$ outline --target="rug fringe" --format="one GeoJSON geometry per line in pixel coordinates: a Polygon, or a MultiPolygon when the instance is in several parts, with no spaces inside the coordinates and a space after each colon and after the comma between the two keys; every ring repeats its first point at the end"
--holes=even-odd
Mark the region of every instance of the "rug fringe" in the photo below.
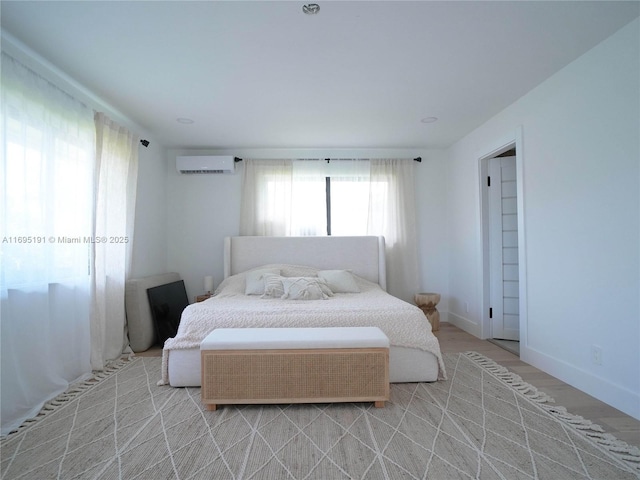
{"type": "Polygon", "coordinates": [[[83,381],[73,384],[64,392],[45,403],[38,414],[34,417],[27,419],[16,429],[1,437],[2,441],[7,440],[16,434],[24,431],[38,422],[76,398],[102,382],[109,377],[138,358],[132,352],[115,360],[109,361],[103,371],[93,371],[91,377],[83,381]]]}
{"type": "Polygon", "coordinates": [[[533,401],[541,408],[556,418],[567,424],[611,453],[631,468],[640,472],[640,448],[630,445],[605,432],[602,427],[578,415],[571,414],[563,407],[549,404],[556,402],[553,398],[542,392],[532,385],[526,382],[518,375],[510,371],[505,367],[500,365],[491,359],[477,352],[472,351],[462,354],[484,368],[495,377],[512,387],[526,398],[533,401]]]}

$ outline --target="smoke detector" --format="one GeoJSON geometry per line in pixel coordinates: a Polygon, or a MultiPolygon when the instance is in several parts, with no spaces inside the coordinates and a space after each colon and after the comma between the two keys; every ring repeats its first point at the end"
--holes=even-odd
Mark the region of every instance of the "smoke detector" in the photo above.
{"type": "Polygon", "coordinates": [[[320,9],[320,5],[313,3],[309,4],[303,5],[302,9],[304,13],[309,15],[313,15],[318,13],[320,9]]]}

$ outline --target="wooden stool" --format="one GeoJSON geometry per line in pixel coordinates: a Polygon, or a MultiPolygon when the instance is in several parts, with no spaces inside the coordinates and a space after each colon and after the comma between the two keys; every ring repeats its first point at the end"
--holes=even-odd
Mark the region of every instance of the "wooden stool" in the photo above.
{"type": "Polygon", "coordinates": [[[439,331],[440,315],[436,307],[441,298],[441,295],[437,293],[417,293],[414,298],[416,305],[422,309],[430,323],[433,331],[439,331]]]}

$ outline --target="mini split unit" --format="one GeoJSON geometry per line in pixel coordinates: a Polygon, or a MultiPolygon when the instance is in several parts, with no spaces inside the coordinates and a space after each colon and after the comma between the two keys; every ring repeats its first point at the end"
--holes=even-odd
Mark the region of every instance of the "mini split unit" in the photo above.
{"type": "Polygon", "coordinates": [[[229,174],[234,173],[235,167],[235,160],[233,156],[178,156],[176,159],[176,170],[182,174],[229,174]]]}

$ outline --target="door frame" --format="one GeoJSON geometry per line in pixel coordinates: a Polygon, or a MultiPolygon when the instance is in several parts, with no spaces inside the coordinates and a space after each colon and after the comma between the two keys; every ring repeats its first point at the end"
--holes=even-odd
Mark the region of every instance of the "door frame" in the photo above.
{"type": "Polygon", "coordinates": [[[527,343],[527,327],[528,323],[527,308],[527,283],[525,214],[523,135],[522,127],[518,127],[513,136],[499,143],[487,153],[478,158],[480,202],[481,250],[481,258],[482,266],[480,274],[481,296],[481,339],[492,338],[492,321],[489,317],[490,299],[490,273],[489,212],[488,189],[486,181],[488,174],[488,166],[489,160],[515,147],[516,151],[516,178],[517,200],[518,230],[519,295],[519,325],[521,354],[527,343]]]}

